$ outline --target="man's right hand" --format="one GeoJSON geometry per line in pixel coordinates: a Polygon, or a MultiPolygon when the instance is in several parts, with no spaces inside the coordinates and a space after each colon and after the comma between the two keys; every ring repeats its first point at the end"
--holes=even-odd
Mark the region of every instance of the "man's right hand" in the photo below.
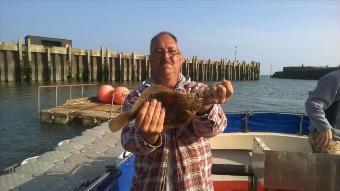
{"type": "Polygon", "coordinates": [[[162,106],[161,102],[156,101],[158,100],[153,99],[153,100],[145,102],[139,111],[136,118],[136,125],[145,141],[149,144],[154,145],[156,144],[159,138],[160,134],[163,130],[164,126],[165,110],[162,106]]]}
{"type": "Polygon", "coordinates": [[[327,130],[319,132],[318,133],[316,139],[316,147],[315,149],[320,152],[327,152],[332,140],[332,133],[331,129],[327,129],[327,130]]]}

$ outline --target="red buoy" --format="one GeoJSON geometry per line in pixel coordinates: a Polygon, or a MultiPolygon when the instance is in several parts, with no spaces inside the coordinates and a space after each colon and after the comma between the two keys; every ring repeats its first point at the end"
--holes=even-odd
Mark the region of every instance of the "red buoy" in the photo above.
{"type": "Polygon", "coordinates": [[[112,98],[113,93],[114,89],[111,85],[104,85],[100,86],[97,93],[98,99],[101,102],[111,104],[112,98]]]}
{"type": "Polygon", "coordinates": [[[116,87],[113,91],[113,102],[116,104],[120,105],[124,103],[125,99],[125,97],[129,94],[129,90],[125,87],[116,87]]]}

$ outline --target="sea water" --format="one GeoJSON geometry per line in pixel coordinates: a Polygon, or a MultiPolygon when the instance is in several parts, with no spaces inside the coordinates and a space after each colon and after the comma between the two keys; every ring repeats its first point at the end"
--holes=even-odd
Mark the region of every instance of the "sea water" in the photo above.
{"type": "MultiPolygon", "coordinates": [[[[81,134],[87,128],[77,124],[63,125],[41,123],[38,117],[38,86],[43,84],[29,83],[10,83],[0,82],[0,130],[1,134],[0,143],[0,171],[5,168],[14,164],[20,164],[24,159],[45,153],[54,149],[60,141],[72,138],[81,134]]],[[[309,92],[315,88],[317,80],[304,80],[274,79],[267,76],[260,76],[260,80],[256,81],[237,81],[233,82],[234,88],[234,94],[230,101],[222,106],[225,112],[254,111],[264,111],[283,112],[304,113],[304,104],[309,92]]],[[[50,88],[41,90],[41,109],[46,109],[55,106],[55,89],[50,88]]],[[[60,88],[58,91],[58,104],[60,104],[70,97],[69,88],[60,88]]],[[[96,91],[98,86],[84,88],[84,96],[91,97],[96,96],[96,91]]],[[[113,84],[114,86],[121,85],[131,88],[135,88],[142,83],[127,83],[113,84]]],[[[72,90],[71,97],[76,98],[81,96],[81,88],[72,90]]],[[[205,82],[209,84],[214,82],[205,82]]]]}

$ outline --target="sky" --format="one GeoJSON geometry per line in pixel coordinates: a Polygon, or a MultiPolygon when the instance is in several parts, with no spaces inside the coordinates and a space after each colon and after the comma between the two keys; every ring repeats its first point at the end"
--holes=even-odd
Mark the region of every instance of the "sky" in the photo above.
{"type": "Polygon", "coordinates": [[[17,42],[19,37],[23,38],[27,35],[32,35],[71,39],[75,48],[98,50],[102,46],[111,50],[121,52],[134,52],[140,54],[149,54],[149,40],[160,31],[168,31],[176,35],[179,41],[182,52],[187,59],[195,55],[200,59],[209,59],[216,60],[225,59],[234,60],[236,51],[236,59],[249,62],[256,61],[261,63],[261,75],[270,74],[272,64],[272,72],[279,71],[285,66],[340,66],[340,1],[292,1],[261,1],[183,0],[172,1],[168,0],[158,1],[154,0],[144,1],[140,0],[112,1],[97,0],[89,1],[74,0],[69,1],[55,0],[46,1],[30,0],[0,0],[0,42],[17,42]]]}

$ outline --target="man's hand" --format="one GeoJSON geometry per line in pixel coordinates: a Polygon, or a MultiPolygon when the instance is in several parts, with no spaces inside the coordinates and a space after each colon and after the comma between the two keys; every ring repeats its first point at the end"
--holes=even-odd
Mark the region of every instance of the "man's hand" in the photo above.
{"type": "Polygon", "coordinates": [[[165,109],[161,107],[161,102],[156,101],[158,100],[153,99],[153,100],[145,102],[139,111],[136,118],[136,126],[139,130],[142,136],[146,142],[152,145],[156,144],[162,131],[164,127],[165,109]]]}
{"type": "Polygon", "coordinates": [[[320,152],[327,152],[332,140],[332,133],[331,129],[327,129],[327,130],[320,132],[318,132],[316,139],[316,147],[315,149],[320,152]]]}
{"type": "Polygon", "coordinates": [[[208,112],[214,104],[222,104],[229,100],[232,95],[234,91],[233,87],[230,81],[226,80],[224,80],[220,82],[207,87],[204,91],[203,105],[199,111],[196,113],[200,115],[208,112]]]}

